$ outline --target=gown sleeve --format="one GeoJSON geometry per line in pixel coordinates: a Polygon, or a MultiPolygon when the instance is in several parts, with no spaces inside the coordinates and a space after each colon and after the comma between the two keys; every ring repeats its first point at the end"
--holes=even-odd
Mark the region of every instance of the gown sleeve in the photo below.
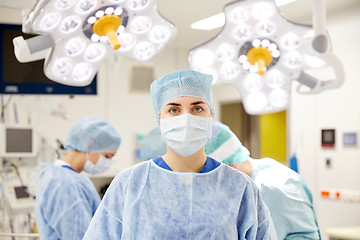
{"type": "Polygon", "coordinates": [[[278,239],[274,225],[268,209],[261,197],[258,189],[254,183],[251,180],[248,185],[245,189],[241,203],[238,218],[238,232],[239,234],[238,239],[245,239],[268,240],[276,240],[278,239]]]}
{"type": "Polygon", "coordinates": [[[121,176],[117,175],[112,182],[106,192],[90,223],[88,228],[85,234],[83,239],[87,240],[94,239],[121,239],[123,226],[122,217],[124,202],[124,198],[123,183],[121,180],[121,176]]]}
{"type": "Polygon", "coordinates": [[[56,232],[60,239],[82,239],[87,228],[91,220],[92,216],[91,208],[89,207],[89,203],[85,200],[78,200],[71,205],[67,210],[63,212],[62,216],[56,216],[60,218],[54,226],[54,231],[56,232]]]}
{"type": "Polygon", "coordinates": [[[43,221],[36,220],[39,225],[39,231],[41,238],[52,239],[82,239],[94,213],[96,208],[100,202],[100,198],[90,180],[86,178],[79,178],[78,175],[68,174],[67,170],[65,171],[54,171],[48,173],[54,175],[55,175],[55,178],[48,182],[44,191],[46,193],[38,195],[36,201],[42,200],[37,207],[37,218],[41,218],[43,221]],[[55,174],[62,174],[61,179],[65,178],[66,180],[60,181],[55,174]]]}

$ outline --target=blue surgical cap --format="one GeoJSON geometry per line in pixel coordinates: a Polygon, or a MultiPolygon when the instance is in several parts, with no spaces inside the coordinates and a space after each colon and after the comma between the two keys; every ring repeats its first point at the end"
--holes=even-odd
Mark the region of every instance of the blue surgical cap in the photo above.
{"type": "Polygon", "coordinates": [[[113,152],[117,151],[120,145],[121,141],[121,137],[117,131],[107,120],[103,119],[95,118],[91,118],[85,117],[74,124],[69,133],[64,148],[71,150],[76,150],[84,152],[113,152]]]}
{"type": "Polygon", "coordinates": [[[179,70],[166,75],[154,81],[151,85],[150,89],[152,97],[152,100],[156,116],[159,117],[161,111],[165,104],[172,99],[183,96],[191,96],[203,99],[209,106],[214,116],[214,110],[211,99],[212,95],[211,89],[212,83],[212,76],[191,70],[179,70]]]}
{"type": "Polygon", "coordinates": [[[245,148],[235,134],[231,131],[229,127],[217,121],[213,123],[212,130],[212,136],[209,140],[205,145],[205,154],[208,155],[218,161],[220,161],[226,164],[234,164],[246,161],[249,157],[250,153],[246,147],[245,148]]]}
{"type": "Polygon", "coordinates": [[[167,151],[167,147],[166,142],[162,141],[161,138],[161,133],[158,127],[157,127],[153,129],[146,135],[144,137],[140,144],[140,158],[144,160],[149,160],[164,155],[167,151]]]}

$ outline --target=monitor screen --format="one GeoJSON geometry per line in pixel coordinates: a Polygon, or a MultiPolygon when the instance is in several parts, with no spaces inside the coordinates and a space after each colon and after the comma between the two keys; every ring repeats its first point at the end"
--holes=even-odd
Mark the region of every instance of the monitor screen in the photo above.
{"type": "Polygon", "coordinates": [[[32,129],[21,129],[7,128],[5,133],[6,137],[6,150],[4,150],[8,153],[31,153],[33,148],[32,135],[32,129]]]}
{"type": "Polygon", "coordinates": [[[43,68],[44,68],[44,60],[40,60],[27,63],[20,63],[16,58],[14,52],[13,39],[18,36],[23,36],[25,40],[36,35],[24,34],[21,29],[21,25],[0,24],[0,94],[66,94],[70,95],[87,94],[95,95],[97,93],[96,84],[96,76],[90,85],[83,87],[77,87],[60,84],[49,79],[45,76],[43,68]]]}
{"type": "Polygon", "coordinates": [[[0,157],[36,157],[36,139],[33,128],[27,125],[0,124],[0,157]]]}
{"type": "Polygon", "coordinates": [[[25,186],[20,186],[18,187],[14,187],[15,191],[16,199],[18,199],[29,198],[30,196],[30,195],[27,191],[27,187],[25,186]]]}

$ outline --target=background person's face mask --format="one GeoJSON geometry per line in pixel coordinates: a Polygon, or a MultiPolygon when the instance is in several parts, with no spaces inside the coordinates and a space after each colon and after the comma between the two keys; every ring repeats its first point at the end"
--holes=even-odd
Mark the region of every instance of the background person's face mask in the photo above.
{"type": "Polygon", "coordinates": [[[89,159],[87,153],[87,160],[84,166],[83,172],[84,171],[87,173],[94,175],[102,173],[109,169],[112,163],[112,160],[108,158],[107,158],[100,154],[98,161],[96,164],[92,163],[89,159]]]}
{"type": "Polygon", "coordinates": [[[192,155],[198,151],[202,146],[204,146],[208,139],[210,139],[212,134],[212,118],[207,117],[195,116],[191,114],[187,113],[179,116],[172,117],[164,119],[160,119],[161,133],[162,139],[166,141],[170,148],[178,154],[187,157],[192,155]]]}

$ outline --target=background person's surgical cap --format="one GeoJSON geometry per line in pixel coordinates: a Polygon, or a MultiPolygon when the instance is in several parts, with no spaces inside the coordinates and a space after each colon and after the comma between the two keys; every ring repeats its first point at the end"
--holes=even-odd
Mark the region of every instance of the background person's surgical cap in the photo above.
{"type": "Polygon", "coordinates": [[[153,129],[146,135],[145,135],[140,144],[140,158],[144,160],[149,160],[164,155],[167,151],[167,147],[165,142],[161,140],[161,133],[158,127],[157,127],[153,129]]]}
{"type": "Polygon", "coordinates": [[[107,120],[103,119],[95,118],[91,118],[85,117],[74,124],[69,133],[64,148],[71,150],[76,150],[84,152],[116,152],[120,145],[121,141],[121,137],[117,131],[107,120]]]}
{"type": "MultiPolygon", "coordinates": [[[[205,145],[205,154],[225,164],[234,164],[246,161],[250,156],[250,154],[247,148],[243,146],[239,139],[236,136],[230,129],[229,127],[221,123],[222,122],[215,121],[212,126],[212,136],[205,145]]],[[[161,156],[165,154],[167,150],[165,142],[161,140],[161,133],[157,126],[147,134],[144,138],[140,145],[140,155],[141,159],[146,160],[153,159],[157,157],[161,156]]]]}
{"type": "Polygon", "coordinates": [[[154,81],[151,85],[150,89],[155,113],[158,119],[162,109],[167,102],[172,99],[183,96],[191,96],[203,99],[209,106],[214,116],[214,108],[213,108],[211,99],[212,95],[211,91],[212,81],[212,76],[191,70],[179,70],[166,75],[154,81]]]}
{"type": "Polygon", "coordinates": [[[231,131],[229,127],[217,121],[213,123],[212,130],[212,136],[209,140],[205,145],[205,154],[209,156],[218,161],[220,161],[226,164],[234,164],[246,161],[249,157],[250,153],[246,147],[245,148],[235,134],[231,131]]]}

